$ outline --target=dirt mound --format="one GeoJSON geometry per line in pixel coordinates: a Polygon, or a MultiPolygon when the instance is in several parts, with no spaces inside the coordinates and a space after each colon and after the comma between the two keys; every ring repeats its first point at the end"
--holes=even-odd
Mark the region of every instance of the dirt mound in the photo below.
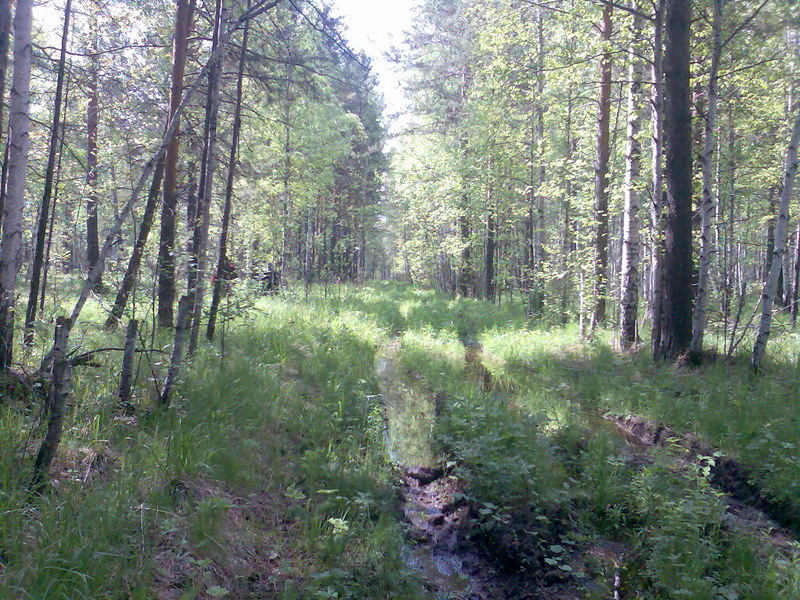
{"type": "Polygon", "coordinates": [[[649,446],[680,450],[686,453],[692,462],[705,465],[709,470],[709,479],[712,484],[742,505],[758,509],[781,526],[792,531],[795,535],[800,535],[800,508],[785,500],[774,497],[760,486],[756,477],[753,468],[719,452],[705,443],[696,436],[689,433],[682,434],[665,425],[638,416],[628,415],[605,415],[606,419],[616,425],[623,434],[637,443],[649,446]]]}

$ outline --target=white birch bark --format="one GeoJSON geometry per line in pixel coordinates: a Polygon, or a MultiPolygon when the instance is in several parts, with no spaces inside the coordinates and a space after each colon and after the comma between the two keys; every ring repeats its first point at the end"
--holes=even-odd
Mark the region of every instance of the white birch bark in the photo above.
{"type": "Polygon", "coordinates": [[[637,54],[635,47],[641,37],[642,21],[639,16],[634,16],[632,27],[632,43],[629,68],[628,113],[624,202],[621,280],[621,299],[620,344],[623,349],[629,349],[636,341],[637,333],[636,329],[638,312],[639,293],[640,233],[640,220],[639,216],[641,201],[638,185],[641,168],[641,145],[638,138],[641,127],[641,93],[643,74],[643,65],[637,54]]]}
{"type": "Polygon", "coordinates": [[[544,9],[540,6],[537,10],[537,59],[536,92],[537,96],[536,105],[536,129],[538,173],[536,196],[536,205],[537,217],[535,241],[535,263],[538,274],[536,285],[538,289],[545,258],[546,229],[545,224],[545,195],[543,190],[546,173],[544,151],[544,97],[545,75],[544,68],[545,64],[544,9]]]}
{"type": "Polygon", "coordinates": [[[0,368],[5,369],[10,365],[13,352],[14,312],[17,274],[20,266],[20,252],[22,245],[23,212],[30,140],[30,118],[29,114],[32,53],[31,37],[33,0],[17,0],[14,22],[14,45],[13,62],[14,66],[9,107],[9,143],[8,174],[5,203],[3,211],[3,233],[0,248],[0,368]]]}
{"type": "Polygon", "coordinates": [[[794,184],[798,168],[798,144],[800,144],[800,109],[798,111],[786,157],[784,179],[775,227],[774,247],[770,270],[765,281],[761,297],[761,318],[758,332],[751,356],[751,366],[756,369],[761,366],[770,334],[773,303],[777,292],[778,282],[783,263],[783,257],[787,250],[787,237],[789,205],[791,201],[794,184]]]}
{"type": "Polygon", "coordinates": [[[658,0],[654,14],[654,39],[653,44],[651,118],[652,126],[651,152],[652,156],[652,191],[650,212],[651,228],[650,262],[651,294],[650,310],[652,322],[651,339],[653,355],[657,357],[661,345],[663,285],[663,211],[664,207],[663,158],[663,137],[664,133],[663,114],[664,109],[663,96],[663,20],[666,9],[666,0],[658,0]]]}
{"type": "Polygon", "coordinates": [[[714,0],[714,11],[712,23],[713,37],[713,44],[708,87],[708,106],[705,121],[704,147],[701,157],[702,183],[701,216],[701,233],[698,257],[698,284],[693,315],[691,351],[695,353],[702,353],[705,328],[707,321],[707,310],[710,282],[710,262],[715,249],[712,238],[713,220],[716,203],[713,192],[714,154],[716,143],[716,125],[718,106],[718,74],[722,48],[722,0],[714,0]]]}

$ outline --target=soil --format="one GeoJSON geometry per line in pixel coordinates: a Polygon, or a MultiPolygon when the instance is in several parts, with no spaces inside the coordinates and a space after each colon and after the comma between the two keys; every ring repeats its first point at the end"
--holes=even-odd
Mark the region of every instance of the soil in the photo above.
{"type": "MultiPolygon", "coordinates": [[[[543,516],[531,510],[519,510],[501,521],[483,514],[468,502],[464,493],[464,483],[435,465],[398,466],[401,474],[397,488],[403,502],[403,519],[407,526],[408,550],[407,563],[417,570],[434,596],[458,600],[573,600],[589,597],[611,597],[621,578],[617,566],[627,562],[628,549],[612,541],[600,541],[586,548],[566,541],[575,526],[567,513],[543,516]],[[552,565],[554,548],[560,549],[559,561],[552,565]]],[[[391,397],[392,411],[386,410],[386,418],[404,418],[404,411],[397,411],[397,404],[403,402],[398,393],[413,402],[419,391],[407,389],[394,364],[393,348],[388,348],[377,362],[384,401],[391,397]]],[[[482,361],[482,348],[477,344],[469,344],[466,350],[466,375],[487,392],[492,386],[491,374],[482,361]]]]}
{"type": "Polygon", "coordinates": [[[772,497],[758,485],[751,468],[709,446],[692,433],[681,434],[666,426],[638,416],[628,415],[606,415],[605,419],[613,424],[628,439],[640,447],[665,449],[673,451],[677,449],[684,453],[689,462],[699,465],[703,463],[709,466],[709,482],[727,495],[722,499],[728,506],[728,525],[755,535],[773,548],[796,552],[792,549],[800,530],[800,511],[789,503],[772,497]],[[707,457],[713,457],[713,464],[709,464],[707,457]]]}
{"type": "Polygon", "coordinates": [[[613,542],[602,542],[587,548],[564,548],[564,560],[561,566],[547,566],[545,548],[553,547],[570,533],[571,525],[564,515],[542,521],[539,515],[517,513],[506,523],[489,526],[466,500],[462,491],[463,483],[448,474],[423,485],[408,469],[402,469],[402,482],[398,488],[403,501],[403,516],[408,528],[408,563],[418,571],[435,597],[445,597],[452,600],[579,600],[592,591],[603,594],[611,591],[614,580],[619,581],[616,565],[626,562],[627,548],[613,542]]]}
{"type": "MultiPolygon", "coordinates": [[[[518,510],[498,520],[484,514],[466,500],[463,483],[437,466],[402,466],[398,489],[403,502],[403,516],[408,528],[408,564],[418,570],[434,597],[458,600],[575,600],[583,598],[621,598],[630,595],[629,585],[639,588],[637,558],[630,547],[616,541],[593,538],[591,542],[577,541],[575,519],[564,509],[555,509],[548,515],[534,514],[533,510],[518,510]]],[[[722,499],[728,506],[725,523],[732,530],[750,535],[761,541],[766,556],[774,550],[791,557],[797,556],[797,544],[794,537],[800,524],[800,516],[792,507],[769,496],[755,483],[749,468],[733,459],[722,455],[691,434],[681,435],[670,428],[639,417],[607,415],[590,419],[597,427],[607,427],[618,436],[632,467],[653,463],[653,451],[680,451],[686,464],[710,466],[709,481],[726,494],[722,499]],[[711,466],[707,457],[715,457],[711,466]]],[[[488,392],[493,386],[491,375],[483,363],[482,348],[477,344],[469,344],[466,350],[466,376],[488,392]]]]}
{"type": "Polygon", "coordinates": [[[424,483],[418,479],[417,469],[403,469],[403,481],[398,488],[403,501],[403,516],[408,528],[409,547],[407,562],[419,571],[431,591],[438,595],[465,600],[487,600],[491,598],[506,598],[491,592],[490,572],[477,555],[463,551],[462,543],[469,519],[469,511],[460,489],[460,483],[455,478],[442,476],[424,483]]]}

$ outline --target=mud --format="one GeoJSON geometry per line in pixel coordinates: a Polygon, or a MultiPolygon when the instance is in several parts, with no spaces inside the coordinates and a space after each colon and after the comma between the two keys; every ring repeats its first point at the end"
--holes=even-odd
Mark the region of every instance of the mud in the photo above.
{"type": "Polygon", "coordinates": [[[423,485],[414,477],[405,474],[400,490],[403,501],[403,515],[408,527],[408,536],[411,543],[408,549],[407,562],[420,573],[432,592],[438,596],[461,600],[485,600],[507,597],[497,595],[487,576],[488,571],[477,555],[465,551],[463,544],[464,533],[468,527],[469,511],[460,489],[460,484],[454,477],[444,476],[423,485]]]}
{"type": "Polygon", "coordinates": [[[790,549],[800,533],[800,511],[788,502],[774,498],[759,486],[751,468],[730,457],[723,455],[692,434],[681,434],[668,427],[641,417],[629,415],[606,415],[605,419],[616,427],[626,438],[643,448],[660,448],[684,453],[688,461],[696,465],[706,465],[709,469],[709,482],[727,495],[723,500],[728,506],[728,521],[731,526],[749,533],[781,549],[790,549]],[[713,465],[708,461],[709,457],[713,457],[713,465]]]}
{"type": "Polygon", "coordinates": [[[407,528],[408,545],[406,553],[406,563],[417,571],[435,597],[457,600],[486,600],[506,597],[493,594],[484,574],[488,569],[476,556],[463,550],[463,532],[467,527],[469,513],[459,481],[445,474],[437,459],[433,434],[436,415],[436,402],[432,395],[422,390],[397,368],[397,345],[391,345],[382,349],[376,360],[376,367],[385,415],[385,438],[387,453],[403,475],[397,489],[403,501],[403,518],[407,528]]]}
{"type": "MultiPolygon", "coordinates": [[[[507,519],[496,520],[468,502],[463,482],[450,475],[438,462],[433,430],[438,404],[446,400],[421,389],[417,382],[400,372],[396,364],[397,346],[387,346],[377,355],[376,366],[384,406],[387,451],[401,473],[398,491],[403,501],[402,509],[408,540],[406,562],[419,573],[434,598],[454,600],[572,600],[589,597],[615,597],[621,581],[620,565],[629,563],[629,550],[621,544],[601,540],[590,546],[580,546],[570,541],[575,523],[565,511],[543,515],[531,508],[510,513],[507,519]]],[[[471,343],[465,348],[466,376],[486,392],[492,391],[492,375],[483,363],[483,351],[479,344],[471,343]]]]}
{"type": "Polygon", "coordinates": [[[493,380],[490,370],[483,364],[483,348],[478,342],[471,342],[466,345],[465,357],[466,367],[466,373],[469,378],[480,385],[484,392],[490,392],[493,388],[493,380]]]}

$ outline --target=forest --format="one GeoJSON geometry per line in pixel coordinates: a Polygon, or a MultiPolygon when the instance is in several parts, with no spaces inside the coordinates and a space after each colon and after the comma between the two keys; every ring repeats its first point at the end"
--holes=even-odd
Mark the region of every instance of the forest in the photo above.
{"type": "Polygon", "coordinates": [[[413,21],[382,58],[358,47],[339,0],[0,0],[0,575],[0,600],[535,600],[800,600],[800,205],[795,187],[800,139],[800,6],[791,0],[408,0],[413,21]],[[403,82],[403,102],[387,97],[387,62],[403,82]]]}

